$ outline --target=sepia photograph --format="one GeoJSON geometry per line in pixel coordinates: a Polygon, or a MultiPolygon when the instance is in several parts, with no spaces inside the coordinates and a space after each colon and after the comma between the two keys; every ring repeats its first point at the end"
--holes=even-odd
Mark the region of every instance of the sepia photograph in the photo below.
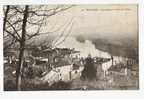
{"type": "Polygon", "coordinates": [[[87,91],[94,90],[139,90],[139,46],[138,42],[139,38],[138,8],[138,4],[73,4],[75,5],[67,4],[51,4],[47,5],[4,5],[3,8],[4,17],[3,18],[3,74],[3,91],[33,91],[72,90],[72,91],[81,90],[87,91]]]}

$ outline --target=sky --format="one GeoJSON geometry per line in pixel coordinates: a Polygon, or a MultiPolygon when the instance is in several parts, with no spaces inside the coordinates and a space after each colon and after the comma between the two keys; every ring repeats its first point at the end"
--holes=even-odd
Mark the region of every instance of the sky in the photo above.
{"type": "MultiPolygon", "coordinates": [[[[66,23],[68,23],[73,17],[73,24],[71,36],[80,35],[85,35],[94,37],[94,34],[96,38],[98,36],[105,37],[109,36],[114,37],[132,37],[132,38],[137,36],[138,29],[137,16],[137,5],[77,5],[72,8],[64,12],[62,12],[56,15],[49,18],[49,22],[48,26],[45,27],[48,29],[49,29],[53,26],[55,26],[55,29],[61,26],[66,23]]],[[[56,33],[57,36],[60,33],[56,33]]],[[[68,32],[67,30],[66,32],[68,32]]]]}
{"type": "MultiPolygon", "coordinates": [[[[58,38],[63,32],[64,34],[58,39],[54,40],[54,44],[55,46],[53,47],[57,47],[74,48],[82,52],[83,56],[87,56],[90,53],[96,53],[92,55],[94,55],[98,54],[99,56],[99,51],[96,51],[95,46],[93,45],[91,40],[98,39],[110,40],[111,41],[118,44],[123,42],[124,41],[125,41],[127,45],[130,41],[128,40],[134,40],[134,45],[135,43],[137,47],[138,29],[137,6],[137,5],[128,5],[124,4],[126,5],[77,5],[63,12],[58,13],[58,14],[53,16],[48,19],[47,24],[44,28],[43,26],[43,31],[50,31],[48,32],[54,31],[60,28],[59,31],[52,33],[47,36],[46,35],[42,35],[42,37],[38,37],[37,41],[41,41],[46,39],[49,40],[53,40],[52,38],[58,38]],[[82,37],[85,41],[86,42],[78,42],[76,38],[78,37],[82,37]],[[63,31],[65,27],[66,27],[65,31],[63,31]]],[[[104,57],[105,56],[109,56],[108,53],[103,52],[104,57]]]]}

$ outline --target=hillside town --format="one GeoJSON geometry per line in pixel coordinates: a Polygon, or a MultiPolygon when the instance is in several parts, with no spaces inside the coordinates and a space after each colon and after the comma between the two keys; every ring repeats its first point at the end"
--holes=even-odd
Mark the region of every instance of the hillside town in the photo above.
{"type": "Polygon", "coordinates": [[[93,5],[26,5],[5,5],[3,8],[4,12],[3,33],[3,53],[4,87],[3,87],[5,91],[28,91],[55,90],[135,90],[139,89],[139,64],[138,43],[137,10],[137,5],[99,5],[101,6],[93,5]],[[100,9],[98,10],[89,10],[87,9],[100,9]],[[126,10],[116,10],[117,8],[126,10]],[[103,10],[108,9],[110,10],[103,10]]]}
{"type": "MultiPolygon", "coordinates": [[[[53,87],[55,83],[57,83],[61,82],[70,84],[69,87],[67,85],[66,89],[73,89],[73,90],[80,89],[92,89],[135,89],[135,87],[138,87],[138,82],[135,82],[135,80],[138,76],[137,63],[136,59],[118,56],[102,57],[98,56],[92,57],[89,53],[87,57],[81,57],[81,53],[73,48],[74,49],[66,48],[62,48],[46,49],[38,51],[40,53],[36,55],[34,54],[33,56],[34,50],[35,49],[29,48],[28,48],[25,53],[25,57],[23,66],[24,66],[23,70],[23,74],[22,74],[24,78],[29,78],[30,80],[34,80],[34,83],[47,83],[47,86],[52,87],[53,87]],[[88,85],[91,83],[88,83],[92,81],[92,85],[88,85]],[[132,82],[127,82],[130,81],[132,82]]],[[[16,73],[16,67],[14,67],[18,65],[18,60],[17,56],[18,52],[14,49],[10,49],[8,53],[7,51],[4,58],[5,71],[3,72],[7,72],[7,69],[10,69],[9,74],[13,78],[15,77],[16,73]]],[[[65,89],[66,88],[59,85],[61,89],[65,89]]],[[[106,53],[101,51],[101,54],[106,53]]],[[[55,88],[53,89],[57,89],[59,88],[55,88]]]]}

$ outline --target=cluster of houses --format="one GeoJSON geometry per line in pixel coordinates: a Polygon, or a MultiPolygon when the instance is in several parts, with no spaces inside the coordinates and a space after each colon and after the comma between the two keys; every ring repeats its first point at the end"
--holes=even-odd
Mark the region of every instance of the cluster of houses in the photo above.
{"type": "MultiPolygon", "coordinates": [[[[33,55],[33,53],[37,53],[33,51],[34,48],[27,48],[25,51],[24,55],[25,59],[25,62],[27,62],[29,66],[39,66],[40,68],[44,68],[44,72],[43,74],[44,76],[40,79],[42,80],[50,82],[51,80],[51,84],[54,82],[61,80],[65,81],[69,81],[73,79],[79,78],[84,67],[85,62],[85,58],[80,56],[80,51],[76,51],[73,47],[73,49],[67,48],[50,48],[38,51],[36,52],[38,53],[37,55],[33,55]],[[50,72],[47,72],[48,71],[50,72]]],[[[96,57],[92,57],[96,66],[100,66],[101,67],[96,69],[98,69],[97,72],[103,72],[103,76],[105,77],[109,72],[110,71],[116,71],[117,69],[121,70],[123,68],[127,69],[134,64],[136,64],[136,60],[119,56],[112,56],[109,58],[104,58],[97,56],[96,57]]],[[[18,49],[9,49],[9,51],[4,53],[4,63],[15,64],[18,62],[18,49]]],[[[125,69],[124,73],[127,72],[125,69]]]]}
{"type": "MultiPolygon", "coordinates": [[[[24,57],[24,62],[26,62],[28,66],[25,67],[31,67],[29,66],[33,67],[37,66],[41,68],[51,69],[53,68],[60,67],[72,64],[75,64],[75,66],[80,65],[79,60],[81,59],[79,58],[80,52],[75,50],[76,49],[64,48],[50,48],[42,50],[36,50],[38,51],[33,50],[36,48],[27,48],[26,50],[25,48],[24,57]],[[38,53],[36,56],[35,53],[38,53]]],[[[15,65],[17,65],[18,61],[18,57],[19,51],[18,49],[10,48],[8,51],[4,52],[4,64],[9,64],[10,66],[15,65]]]]}

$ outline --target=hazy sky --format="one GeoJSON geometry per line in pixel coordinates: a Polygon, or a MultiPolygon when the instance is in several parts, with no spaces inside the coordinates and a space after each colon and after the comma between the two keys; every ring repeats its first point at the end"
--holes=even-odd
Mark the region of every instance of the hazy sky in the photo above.
{"type": "Polygon", "coordinates": [[[137,20],[138,22],[137,15],[137,5],[77,5],[72,8],[53,16],[48,19],[47,24],[44,28],[43,26],[43,31],[50,31],[48,32],[54,31],[60,28],[60,30],[50,34],[47,36],[45,35],[39,36],[34,40],[38,41],[34,43],[38,44],[44,40],[51,40],[53,41],[52,46],[55,47],[74,48],[79,51],[81,51],[81,56],[86,56],[90,53],[95,56],[103,55],[104,56],[108,56],[110,55],[106,52],[102,52],[96,48],[99,46],[95,46],[92,41],[98,38],[104,40],[106,43],[108,39],[112,44],[118,44],[129,45],[129,43],[136,46],[137,48],[138,42],[137,44],[138,25],[137,20]],[[76,37],[83,37],[85,41],[86,42],[78,42],[78,38],[77,40],[76,37]],[[65,31],[63,31],[67,24],[70,23],[68,26],[65,31]],[[59,39],[59,37],[62,33],[63,32],[65,33],[59,39]],[[69,22],[71,22],[72,19],[72,23],[69,22]],[[70,30],[71,27],[71,32],[70,30]]]}
{"type": "MultiPolygon", "coordinates": [[[[137,5],[78,5],[66,11],[54,16],[48,19],[50,24],[45,28],[49,29],[53,27],[51,26],[55,26],[56,27],[52,29],[54,30],[59,27],[66,23],[68,23],[73,17],[73,24],[71,36],[74,35],[83,35],[94,36],[92,35],[99,36],[122,36],[133,37],[137,36],[138,29],[137,25],[137,5]]],[[[68,32],[68,28],[67,31],[65,32],[68,32]]],[[[58,33],[55,34],[58,35],[58,33]]]]}
{"type": "MultiPolygon", "coordinates": [[[[109,39],[114,39],[116,43],[118,38],[122,39],[120,38],[125,39],[129,38],[131,39],[137,44],[138,29],[137,16],[137,5],[131,5],[133,4],[129,5],[77,5],[63,12],[60,12],[60,13],[49,18],[47,24],[43,29],[44,33],[46,31],[54,31],[58,29],[58,28],[62,28],[60,30],[56,32],[49,35],[47,36],[51,36],[50,35],[58,37],[63,31],[67,24],[72,20],[72,23],[68,25],[68,26],[64,32],[64,34],[61,38],[58,43],[64,39],[65,35],[66,35],[69,33],[68,37],[77,36],[82,36],[87,38],[85,39],[93,39],[97,38],[104,39],[102,38],[109,39]],[[71,31],[69,31],[72,24],[73,24],[71,31]]],[[[51,39],[44,35],[40,37],[37,37],[38,42],[43,40],[46,39],[51,39]]]]}

